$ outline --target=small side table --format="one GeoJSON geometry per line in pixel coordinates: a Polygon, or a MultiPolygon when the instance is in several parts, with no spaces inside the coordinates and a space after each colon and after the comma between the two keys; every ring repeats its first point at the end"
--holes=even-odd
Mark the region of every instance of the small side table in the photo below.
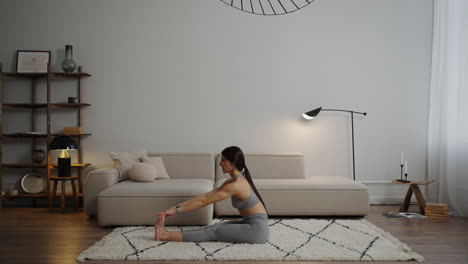
{"type": "Polygon", "coordinates": [[[61,196],[60,194],[61,201],[61,205],[62,213],[64,212],[65,208],[65,184],[67,180],[70,180],[72,185],[74,204],[74,209],[77,210],[78,208],[78,202],[77,187],[75,183],[75,181],[76,181],[80,180],[78,176],[74,176],[70,177],[50,177],[50,180],[53,181],[53,189],[51,194],[51,198],[49,202],[49,207],[52,211],[53,207],[53,203],[56,197],[57,185],[60,180],[61,184],[61,196]]]}
{"type": "Polygon", "coordinates": [[[414,192],[422,215],[425,215],[425,211],[426,203],[424,198],[419,187],[419,185],[427,185],[435,181],[435,179],[434,179],[430,181],[418,181],[400,182],[395,179],[391,182],[394,184],[409,184],[409,186],[404,199],[402,203],[401,204],[399,212],[407,212],[409,207],[412,194],[414,192]]]}

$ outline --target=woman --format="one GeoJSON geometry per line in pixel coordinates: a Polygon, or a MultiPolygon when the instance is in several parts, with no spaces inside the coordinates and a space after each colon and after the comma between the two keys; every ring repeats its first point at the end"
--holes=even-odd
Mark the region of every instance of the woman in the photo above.
{"type": "Polygon", "coordinates": [[[219,187],[211,191],[169,208],[162,212],[157,214],[159,217],[155,225],[155,240],[170,241],[185,241],[196,242],[215,241],[239,243],[264,243],[268,241],[269,233],[268,215],[265,205],[254,184],[245,163],[244,155],[241,149],[235,146],[232,146],[225,149],[221,152],[222,156],[219,164],[222,168],[224,173],[229,173],[231,178],[227,180],[219,187]],[[176,214],[198,209],[213,203],[229,198],[231,196],[232,205],[239,210],[242,220],[232,221],[227,221],[191,230],[170,232],[165,229],[164,224],[165,218],[176,214]]]}

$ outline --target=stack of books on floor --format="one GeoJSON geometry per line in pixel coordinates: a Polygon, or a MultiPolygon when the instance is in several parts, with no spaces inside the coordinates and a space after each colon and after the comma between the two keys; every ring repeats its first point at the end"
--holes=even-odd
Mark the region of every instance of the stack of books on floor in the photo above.
{"type": "Polygon", "coordinates": [[[429,218],[447,218],[449,215],[449,209],[447,204],[427,203],[426,206],[425,211],[425,215],[429,218]]]}

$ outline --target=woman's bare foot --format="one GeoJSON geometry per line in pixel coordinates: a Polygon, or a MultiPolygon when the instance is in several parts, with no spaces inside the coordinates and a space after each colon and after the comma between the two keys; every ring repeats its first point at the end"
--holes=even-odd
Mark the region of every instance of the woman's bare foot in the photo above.
{"type": "Polygon", "coordinates": [[[169,231],[166,230],[164,226],[165,215],[161,215],[156,222],[154,227],[155,231],[155,235],[154,240],[157,241],[163,241],[167,239],[169,235],[169,231]]]}

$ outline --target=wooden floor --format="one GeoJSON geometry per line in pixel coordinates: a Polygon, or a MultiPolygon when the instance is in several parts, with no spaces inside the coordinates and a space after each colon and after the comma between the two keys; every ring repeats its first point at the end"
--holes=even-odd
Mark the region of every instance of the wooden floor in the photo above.
{"type": "MultiPolygon", "coordinates": [[[[59,264],[76,263],[75,259],[81,252],[112,231],[112,228],[99,228],[95,220],[90,220],[82,211],[76,212],[70,210],[63,214],[58,211],[50,214],[46,208],[0,208],[0,264],[19,263],[38,264],[42,263],[59,264]]],[[[425,263],[441,263],[445,264],[458,263],[468,263],[468,218],[452,217],[445,219],[424,219],[420,220],[398,219],[392,219],[382,216],[382,212],[397,211],[400,206],[392,205],[371,206],[370,214],[365,218],[377,226],[390,233],[406,244],[425,258],[425,263]]],[[[278,262],[285,263],[287,261],[228,261],[230,264],[239,263],[248,263],[253,264],[278,262]]],[[[146,263],[168,263],[175,264],[188,262],[171,261],[159,262],[140,261],[135,263],[141,264],[146,263]]],[[[125,262],[107,261],[89,261],[88,263],[96,264],[101,263],[112,264],[125,262]]],[[[332,262],[300,261],[305,264],[316,263],[351,263],[349,262],[332,262]]],[[[207,261],[213,264],[223,263],[227,261],[207,261]]],[[[190,264],[207,263],[204,261],[194,261],[190,264]]],[[[416,205],[411,205],[410,211],[416,210],[416,205]]],[[[372,262],[376,263],[401,263],[403,262],[372,262]]],[[[353,263],[370,263],[354,261],[353,263]]],[[[286,263],[293,263],[291,260],[286,263]]]]}

